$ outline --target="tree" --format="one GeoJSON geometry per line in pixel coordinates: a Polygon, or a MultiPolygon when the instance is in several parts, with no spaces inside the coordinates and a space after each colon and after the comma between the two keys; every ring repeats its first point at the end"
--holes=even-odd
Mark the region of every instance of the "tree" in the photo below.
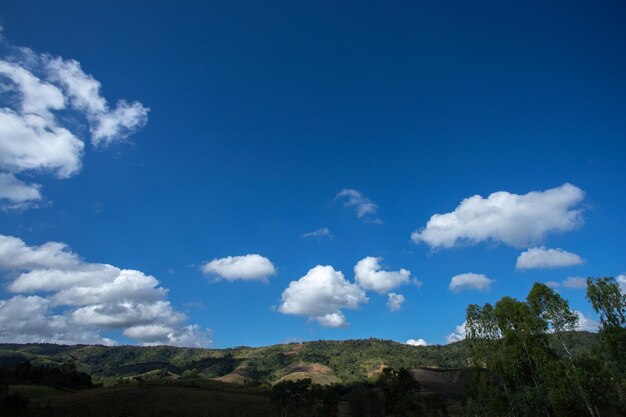
{"type": "Polygon", "coordinates": [[[626,415],[626,295],[622,294],[619,286],[613,277],[603,277],[605,278],[587,279],[587,298],[591,303],[595,311],[599,314],[602,328],[600,332],[605,349],[607,353],[606,361],[598,366],[614,383],[612,387],[616,394],[611,406],[626,415]]]}
{"type": "Polygon", "coordinates": [[[543,284],[535,283],[524,302],[510,297],[503,297],[493,307],[489,304],[468,306],[466,314],[466,332],[472,355],[474,370],[466,401],[466,411],[468,415],[503,416],[585,416],[598,417],[597,397],[592,396],[589,385],[582,383],[594,378],[588,372],[590,363],[573,357],[561,336],[563,332],[575,329],[578,316],[570,309],[568,301],[543,284]],[[564,354],[560,354],[550,341],[555,338],[561,344],[564,354]]]}

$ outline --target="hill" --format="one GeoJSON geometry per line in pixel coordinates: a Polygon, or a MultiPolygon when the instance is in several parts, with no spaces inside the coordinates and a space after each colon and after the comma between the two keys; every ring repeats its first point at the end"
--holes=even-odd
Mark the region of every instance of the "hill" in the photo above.
{"type": "MultiPolygon", "coordinates": [[[[382,368],[427,368],[460,369],[469,365],[469,349],[464,341],[444,345],[422,346],[411,346],[387,340],[371,338],[362,340],[332,341],[318,341],[283,344],[265,347],[239,347],[224,349],[183,348],[168,346],[143,347],[139,346],[123,346],[31,344],[0,344],[0,363],[18,363],[27,359],[34,364],[60,365],[71,360],[79,370],[93,376],[95,382],[106,382],[125,377],[136,377],[159,370],[166,372],[174,377],[182,376],[184,372],[195,370],[202,378],[214,378],[226,382],[254,385],[275,383],[280,380],[310,378],[321,383],[338,383],[349,384],[375,378],[382,368]]],[[[582,332],[572,332],[565,335],[567,345],[572,352],[587,350],[599,340],[597,334],[582,332]]]]}

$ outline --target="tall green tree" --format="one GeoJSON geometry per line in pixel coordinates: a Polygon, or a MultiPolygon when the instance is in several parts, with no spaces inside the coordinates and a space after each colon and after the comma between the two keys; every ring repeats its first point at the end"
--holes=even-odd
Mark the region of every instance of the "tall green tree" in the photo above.
{"type": "Polygon", "coordinates": [[[592,390],[586,382],[598,376],[598,371],[592,375],[590,363],[573,357],[561,334],[576,328],[577,315],[571,310],[567,301],[544,284],[535,283],[524,302],[510,297],[503,297],[493,306],[489,304],[468,306],[466,314],[466,332],[475,367],[466,402],[466,414],[474,416],[514,416],[519,417],[543,415],[547,417],[555,416],[581,416],[600,417],[599,408],[595,402],[599,398],[591,394],[592,390]]]}

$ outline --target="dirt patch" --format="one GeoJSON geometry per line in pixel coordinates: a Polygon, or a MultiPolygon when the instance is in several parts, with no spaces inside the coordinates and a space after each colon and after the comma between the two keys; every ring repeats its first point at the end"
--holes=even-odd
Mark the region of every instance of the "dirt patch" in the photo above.
{"type": "Polygon", "coordinates": [[[216,378],[211,378],[218,381],[229,383],[240,384],[246,384],[251,381],[253,381],[253,377],[251,372],[247,369],[243,368],[238,368],[232,372],[223,376],[216,378]]]}
{"type": "Polygon", "coordinates": [[[366,373],[368,378],[372,378],[382,374],[383,370],[387,367],[386,365],[381,363],[381,364],[378,365],[378,367],[366,373]]]}
{"type": "Polygon", "coordinates": [[[283,375],[298,372],[303,372],[318,373],[325,374],[332,373],[332,370],[328,366],[318,363],[304,363],[300,362],[302,363],[293,364],[286,367],[277,372],[283,375]]]}

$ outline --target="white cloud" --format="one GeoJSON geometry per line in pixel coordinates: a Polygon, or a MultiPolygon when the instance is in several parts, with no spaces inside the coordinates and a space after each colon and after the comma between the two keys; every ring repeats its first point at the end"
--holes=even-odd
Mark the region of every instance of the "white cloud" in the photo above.
{"type": "Polygon", "coordinates": [[[44,54],[38,54],[27,48],[16,48],[5,44],[14,55],[0,59],[0,84],[2,88],[0,99],[0,178],[1,186],[0,203],[5,209],[25,208],[42,199],[40,184],[25,182],[15,176],[25,172],[32,174],[51,174],[60,179],[65,179],[77,174],[81,168],[85,145],[79,134],[73,131],[77,120],[84,118],[90,127],[91,140],[94,145],[111,143],[122,139],[146,123],[148,110],[138,102],[129,104],[121,100],[115,109],[110,109],[105,99],[100,94],[100,83],[91,76],[82,71],[78,62],[44,54]],[[57,116],[63,111],[63,117],[57,116]]]}
{"type": "Polygon", "coordinates": [[[559,282],[555,281],[547,281],[549,282],[545,282],[545,286],[546,285],[551,288],[556,288],[560,287],[561,284],[559,282]]]}
{"type": "Polygon", "coordinates": [[[41,186],[37,184],[30,184],[17,179],[13,174],[0,172],[0,201],[6,200],[11,202],[8,208],[18,208],[27,206],[31,203],[41,200],[42,198],[40,190],[41,186]]]}
{"type": "Polygon", "coordinates": [[[53,313],[51,303],[48,299],[38,296],[28,296],[18,295],[5,300],[0,300],[0,341],[4,343],[32,343],[45,342],[63,344],[87,343],[91,344],[95,343],[109,345],[116,343],[110,339],[101,337],[97,331],[73,325],[69,321],[67,316],[53,313]]]}
{"type": "Polygon", "coordinates": [[[307,272],[307,274],[296,281],[292,281],[282,294],[281,303],[278,309],[281,313],[307,316],[311,319],[318,321],[321,325],[331,327],[346,327],[347,323],[341,309],[357,309],[359,305],[368,301],[365,293],[358,285],[348,282],[340,271],[336,271],[332,266],[324,266],[318,265],[307,272]]]}
{"type": "Polygon", "coordinates": [[[366,290],[372,290],[377,292],[383,294],[401,285],[409,283],[410,279],[410,271],[403,269],[396,271],[384,271],[380,265],[382,258],[366,257],[358,262],[354,268],[355,276],[355,280],[360,287],[366,290]]]}
{"type": "Polygon", "coordinates": [[[567,277],[563,282],[563,286],[567,288],[574,289],[586,289],[587,287],[586,279],[582,277],[567,277]]]}
{"type": "Polygon", "coordinates": [[[313,318],[313,320],[317,321],[321,326],[326,327],[333,327],[335,328],[340,327],[347,328],[348,324],[346,319],[344,315],[340,310],[338,312],[326,314],[322,316],[318,316],[313,318]]]}
{"type": "Polygon", "coordinates": [[[157,279],[140,271],[123,269],[107,264],[89,263],[82,260],[63,243],[49,242],[39,246],[28,246],[20,238],[0,235],[0,269],[7,271],[8,284],[7,289],[17,295],[7,300],[0,300],[0,342],[107,343],[114,342],[99,335],[102,329],[121,329],[125,335],[143,343],[176,344],[186,344],[193,346],[209,343],[208,333],[195,326],[185,325],[186,316],[173,308],[167,297],[167,289],[161,287],[157,279]],[[158,339],[152,336],[157,328],[167,328],[168,332],[158,339]]]}
{"type": "Polygon", "coordinates": [[[489,290],[491,285],[495,281],[489,278],[482,274],[468,273],[460,274],[453,277],[452,278],[449,285],[449,289],[454,292],[459,292],[468,289],[484,291],[489,290]]]}
{"type": "Polygon", "coordinates": [[[582,224],[582,210],[575,207],[584,199],[584,192],[576,186],[567,183],[556,188],[519,195],[503,191],[493,193],[486,198],[477,195],[464,199],[453,212],[433,215],[422,230],[414,232],[411,237],[415,243],[423,242],[434,248],[448,248],[461,244],[474,244],[489,240],[517,247],[525,247],[541,241],[547,234],[572,230],[582,224]]]}
{"type": "Polygon", "coordinates": [[[333,236],[331,232],[327,227],[323,227],[311,232],[308,232],[304,234],[303,235],[304,238],[315,237],[321,238],[323,237],[327,237],[332,239],[333,236]]]}
{"type": "Polygon", "coordinates": [[[574,312],[578,317],[578,323],[576,329],[580,331],[595,332],[599,330],[600,326],[599,322],[595,321],[590,317],[583,314],[582,312],[575,310],[574,312]]]}
{"type": "Polygon", "coordinates": [[[466,335],[466,324],[465,322],[460,325],[456,326],[454,332],[451,333],[446,337],[447,343],[451,343],[460,341],[465,339],[466,335]]]}
{"type": "Polygon", "coordinates": [[[389,293],[388,296],[387,306],[390,311],[394,312],[400,310],[402,305],[405,301],[405,297],[401,294],[393,293],[389,293]]]}
{"type": "Polygon", "coordinates": [[[353,208],[357,217],[362,220],[371,223],[381,223],[381,220],[375,216],[379,206],[373,202],[359,191],[352,189],[343,189],[336,195],[335,200],[344,200],[344,206],[353,208]]]}
{"type": "Polygon", "coordinates": [[[242,280],[257,280],[266,281],[268,277],[276,274],[275,268],[271,261],[267,258],[257,254],[250,254],[242,256],[230,256],[223,258],[213,260],[202,265],[201,269],[206,274],[212,274],[229,281],[242,280]]]}
{"type": "Polygon", "coordinates": [[[565,251],[559,248],[553,249],[548,249],[545,247],[535,247],[527,250],[519,255],[517,259],[516,266],[517,269],[542,269],[568,267],[582,264],[585,262],[579,256],[573,253],[565,251]]]}
{"type": "Polygon", "coordinates": [[[75,60],[64,60],[58,57],[52,57],[44,55],[43,60],[50,79],[63,87],[73,108],[84,113],[89,121],[93,145],[106,145],[123,139],[146,123],[149,109],[138,102],[128,103],[124,100],[119,100],[115,108],[111,110],[106,100],[100,93],[101,84],[90,75],[85,73],[82,69],[79,62],[75,60]]]}
{"type": "Polygon", "coordinates": [[[148,325],[141,325],[130,327],[124,331],[124,335],[133,339],[140,341],[145,345],[149,346],[160,345],[168,345],[188,347],[203,347],[213,343],[210,339],[211,335],[210,331],[203,331],[196,325],[189,325],[178,329],[159,324],[152,324],[148,325]]]}
{"type": "Polygon", "coordinates": [[[413,346],[428,346],[428,344],[424,339],[420,338],[418,339],[408,339],[405,343],[405,344],[413,346]]]}
{"type": "Polygon", "coordinates": [[[58,269],[67,269],[77,267],[81,262],[78,256],[70,251],[65,244],[57,242],[48,242],[40,246],[28,246],[20,239],[15,237],[0,235],[0,269],[15,270],[58,269]]]}

